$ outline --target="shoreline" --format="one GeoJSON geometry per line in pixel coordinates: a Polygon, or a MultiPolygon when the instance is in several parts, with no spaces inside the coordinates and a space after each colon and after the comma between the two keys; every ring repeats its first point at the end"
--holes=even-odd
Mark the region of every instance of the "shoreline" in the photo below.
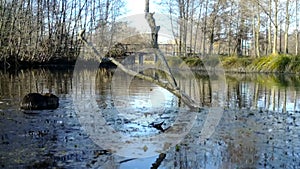
{"type": "MultiPolygon", "coordinates": [[[[171,57],[167,58],[170,68],[176,70],[187,70],[184,67],[188,66],[188,69],[195,71],[207,71],[212,72],[221,71],[226,73],[243,74],[253,74],[251,73],[260,74],[287,74],[296,75],[300,74],[300,71],[297,71],[300,66],[300,63],[293,63],[293,60],[291,60],[283,66],[282,63],[278,63],[278,65],[274,66],[270,69],[268,64],[281,59],[280,57],[286,58],[287,56],[284,55],[275,57],[269,56],[262,57],[255,60],[253,58],[247,57],[237,58],[239,57],[220,57],[220,61],[215,58],[201,59],[202,58],[192,57],[181,58],[179,57],[171,57]],[[204,62],[207,64],[211,64],[213,66],[205,67],[204,62]],[[182,59],[186,65],[182,67],[182,59]],[[296,66],[296,69],[292,69],[291,66],[296,66]],[[264,59],[269,59],[265,62],[264,59]],[[223,65],[219,66],[220,62],[223,65]]],[[[0,70],[5,71],[13,71],[25,69],[36,69],[40,68],[55,69],[63,69],[74,68],[78,60],[57,59],[53,59],[46,62],[41,62],[19,61],[15,62],[11,60],[10,63],[2,61],[0,61],[0,70]]],[[[117,67],[115,64],[109,61],[102,61],[102,62],[95,60],[80,60],[83,68],[88,68],[90,64],[95,64],[96,61],[99,65],[99,68],[103,68],[112,69],[117,67]]],[[[145,67],[147,64],[144,64],[145,67]]]]}

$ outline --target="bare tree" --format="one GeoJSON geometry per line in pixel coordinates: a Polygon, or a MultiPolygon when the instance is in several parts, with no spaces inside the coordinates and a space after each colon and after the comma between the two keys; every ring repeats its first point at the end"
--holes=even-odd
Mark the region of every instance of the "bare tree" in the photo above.
{"type": "Polygon", "coordinates": [[[270,53],[272,48],[272,44],[271,41],[272,43],[271,37],[272,39],[271,33],[272,35],[271,31],[272,33],[272,22],[271,18],[272,12],[272,0],[269,0],[268,6],[269,8],[269,12],[268,10],[269,14],[269,19],[267,20],[269,20],[268,35],[268,49],[270,53]]]}
{"type": "Polygon", "coordinates": [[[68,61],[76,59],[80,45],[76,39],[75,33],[81,28],[87,28],[91,34],[94,30],[93,28],[100,22],[104,20],[111,25],[115,22],[115,18],[120,15],[121,7],[125,5],[122,0],[103,0],[99,1],[93,0],[80,0],[68,1],[46,0],[13,0],[11,1],[0,1],[0,26],[1,46],[0,50],[2,54],[2,59],[0,56],[0,61],[8,65],[11,63],[26,62],[41,63],[50,61],[54,58],[68,61]]]}
{"type": "Polygon", "coordinates": [[[259,9],[260,11],[259,7],[260,8],[255,2],[253,5],[253,12],[254,10],[253,17],[253,21],[252,23],[253,27],[253,31],[254,39],[253,38],[254,45],[254,49],[255,57],[260,57],[260,45],[259,41],[260,35],[260,24],[261,26],[260,20],[261,20],[259,9]]]}
{"type": "Polygon", "coordinates": [[[296,20],[295,18],[296,22],[296,26],[295,37],[295,55],[298,55],[299,45],[299,33],[298,31],[299,27],[298,12],[298,7],[299,3],[298,0],[295,1],[296,5],[295,3],[296,13],[295,11],[296,15],[295,13],[296,17],[295,15],[296,20]]]}
{"type": "MultiPolygon", "coordinates": [[[[196,25],[195,35],[194,35],[195,37],[193,49],[198,52],[197,47],[198,43],[196,42],[200,42],[199,46],[200,46],[201,46],[201,44],[202,40],[200,38],[198,41],[198,36],[201,37],[199,34],[203,32],[201,31],[200,30],[201,26],[199,25],[201,24],[200,19],[202,15],[202,13],[203,3],[200,3],[199,11],[198,13],[198,17],[196,22],[194,22],[196,25]]],[[[193,34],[194,33],[191,33],[191,37],[193,34]]],[[[201,53],[201,51],[200,47],[199,47],[200,51],[201,53]]]]}
{"type": "Polygon", "coordinates": [[[286,4],[285,19],[285,26],[284,41],[284,52],[285,54],[289,53],[288,50],[288,34],[290,22],[290,18],[289,7],[289,1],[291,0],[286,0],[286,4]]]}
{"type": "MultiPolygon", "coordinates": [[[[182,100],[186,105],[192,109],[199,109],[199,104],[197,103],[193,100],[191,98],[178,88],[176,82],[174,85],[174,82],[175,80],[173,75],[171,74],[172,77],[171,82],[169,78],[168,81],[169,79],[168,83],[165,83],[158,80],[150,76],[142,74],[133,70],[129,69],[119,62],[113,58],[111,57],[107,58],[113,63],[118,66],[118,68],[129,75],[134,76],[141,79],[148,81],[157,85],[167,90],[173,94],[177,97],[182,99],[182,100]]],[[[83,36],[83,33],[86,31],[81,31],[79,34],[79,38],[92,53],[93,54],[101,58],[105,57],[101,55],[100,55],[98,51],[93,44],[93,43],[88,42],[83,36]]]]}
{"type": "MultiPolygon", "coordinates": [[[[158,49],[158,41],[157,43],[158,37],[158,32],[160,28],[160,26],[156,26],[155,20],[153,16],[155,14],[153,13],[149,13],[149,0],[145,0],[145,17],[148,23],[151,30],[151,42],[152,46],[154,49],[158,49]]],[[[178,88],[177,83],[174,77],[166,60],[163,54],[158,50],[154,50],[155,53],[155,57],[160,58],[164,65],[167,70],[168,74],[168,76],[167,77],[171,84],[174,89],[178,88]]]]}
{"type": "Polygon", "coordinates": [[[208,8],[209,8],[208,5],[209,0],[206,0],[205,7],[204,21],[203,32],[203,37],[202,48],[202,52],[204,56],[205,56],[207,52],[206,51],[206,40],[207,28],[207,24],[208,8]]]}
{"type": "Polygon", "coordinates": [[[156,26],[155,20],[153,15],[156,13],[150,13],[149,10],[149,0],[145,0],[145,17],[148,23],[151,30],[151,43],[153,48],[158,48],[158,33],[160,29],[160,26],[156,26]]]}
{"type": "Polygon", "coordinates": [[[276,54],[278,53],[277,49],[277,45],[278,31],[278,13],[279,7],[278,0],[274,0],[274,9],[273,7],[274,11],[274,30],[273,45],[272,54],[276,54]]]}

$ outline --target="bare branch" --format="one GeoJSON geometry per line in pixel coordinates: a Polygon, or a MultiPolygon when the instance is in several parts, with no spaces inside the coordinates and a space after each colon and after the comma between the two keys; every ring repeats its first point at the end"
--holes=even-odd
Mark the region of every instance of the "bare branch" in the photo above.
{"type": "MultiPolygon", "coordinates": [[[[189,108],[194,109],[200,109],[199,104],[198,104],[194,101],[191,98],[178,88],[174,88],[173,86],[167,85],[170,83],[164,83],[150,76],[145,75],[127,68],[122,64],[113,58],[111,57],[107,58],[113,63],[119,67],[122,71],[132,76],[148,81],[157,85],[167,90],[179,98],[183,99],[182,100],[189,108]]],[[[86,46],[96,55],[101,58],[104,58],[104,56],[100,55],[100,54],[93,45],[92,43],[87,42],[87,40],[82,36],[84,31],[81,31],[78,37],[85,45],[86,46]]]]}
{"type": "Polygon", "coordinates": [[[260,2],[262,2],[260,0],[256,0],[256,2],[261,8],[268,17],[274,26],[275,24],[275,23],[272,18],[272,17],[269,12],[268,12],[260,2]]]}

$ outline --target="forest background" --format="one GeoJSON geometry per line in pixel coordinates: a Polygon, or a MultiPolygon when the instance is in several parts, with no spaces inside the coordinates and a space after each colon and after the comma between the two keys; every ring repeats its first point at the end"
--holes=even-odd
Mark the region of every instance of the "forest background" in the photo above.
{"type": "MultiPolygon", "coordinates": [[[[151,1],[161,7],[154,12],[164,13],[169,16],[171,20],[180,26],[172,28],[173,41],[165,42],[175,46],[174,53],[178,56],[191,60],[190,56],[195,59],[204,58],[209,55],[215,55],[220,56],[225,68],[247,67],[253,71],[282,71],[296,72],[300,71],[299,46],[299,0],[288,0],[284,1],[276,0],[168,0],[164,1],[151,1]]],[[[106,44],[117,44],[120,36],[128,37],[120,43],[127,44],[137,43],[149,45],[149,35],[141,35],[136,29],[129,26],[126,22],[123,22],[117,19],[125,16],[127,12],[126,1],[122,0],[65,0],[61,1],[55,0],[1,0],[0,5],[0,67],[4,68],[38,64],[74,64],[84,45],[77,38],[78,31],[85,30],[88,38],[100,48],[112,48],[106,44]]],[[[197,61],[191,62],[193,66],[197,66],[197,61]]]]}

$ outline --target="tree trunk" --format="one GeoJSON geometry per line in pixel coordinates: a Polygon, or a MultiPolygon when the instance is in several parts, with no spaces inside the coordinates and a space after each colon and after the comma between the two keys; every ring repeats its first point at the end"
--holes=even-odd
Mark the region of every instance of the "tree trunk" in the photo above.
{"type": "MultiPolygon", "coordinates": [[[[200,8],[198,16],[196,29],[195,33],[194,46],[194,51],[197,51],[197,53],[201,52],[201,48],[200,51],[196,50],[197,48],[198,37],[200,25],[200,20],[202,13],[201,15],[202,11],[202,6],[203,6],[201,2],[200,7],[200,8]]],[[[199,40],[200,44],[201,46],[201,40],[199,40]]]]}
{"type": "Polygon", "coordinates": [[[153,16],[155,14],[153,13],[149,13],[149,0],[145,0],[145,17],[151,30],[151,43],[153,48],[159,50],[154,50],[155,54],[155,58],[156,57],[160,58],[164,65],[167,70],[168,74],[168,76],[167,77],[170,82],[174,88],[177,88],[177,83],[174,77],[166,60],[163,54],[160,52],[158,44],[158,32],[160,28],[160,26],[156,26],[155,20],[153,16]]]}
{"type": "MultiPolygon", "coordinates": [[[[272,32],[271,34],[272,30],[272,22],[270,17],[269,17],[268,21],[269,19],[268,34],[268,53],[271,53],[272,46],[272,42],[271,38],[272,38],[271,36],[272,32]]],[[[271,17],[272,13],[272,0],[269,0],[269,5],[268,3],[269,7],[269,14],[271,17]]]]}
{"type": "Polygon", "coordinates": [[[274,0],[275,4],[273,5],[275,5],[274,9],[275,7],[274,16],[274,30],[273,45],[272,54],[276,54],[274,55],[278,54],[277,47],[278,30],[278,7],[279,9],[278,4],[278,0],[274,0]]]}
{"type": "MultiPolygon", "coordinates": [[[[243,43],[242,45],[243,39],[242,40],[243,33],[244,21],[243,19],[239,19],[240,21],[240,22],[237,28],[238,30],[238,32],[236,41],[237,45],[236,43],[236,48],[237,56],[242,56],[243,54],[243,49],[242,51],[243,43]]],[[[240,17],[242,17],[241,15],[240,17]]]]}
{"type": "Polygon", "coordinates": [[[256,35],[256,40],[255,38],[256,44],[256,56],[259,57],[260,57],[260,45],[259,41],[260,35],[260,23],[261,25],[260,20],[260,13],[258,12],[257,20],[256,35]]]}
{"type": "MultiPolygon", "coordinates": [[[[118,68],[129,75],[134,76],[141,79],[148,81],[157,85],[167,90],[173,94],[177,97],[182,99],[182,100],[186,105],[192,109],[196,109],[196,110],[200,108],[199,104],[197,103],[193,100],[187,95],[177,87],[172,84],[175,82],[170,81],[167,83],[162,82],[150,76],[145,75],[127,68],[122,64],[113,58],[111,57],[107,58],[113,63],[118,66],[118,68]]],[[[91,50],[94,54],[101,58],[105,57],[99,53],[93,45],[92,43],[87,42],[85,38],[83,36],[84,31],[81,31],[78,38],[85,44],[87,48],[91,50]]],[[[147,1],[149,0],[145,0],[147,1]]]]}
{"type": "MultiPolygon", "coordinates": [[[[228,27],[228,37],[227,35],[228,39],[228,48],[227,46],[228,50],[228,55],[230,56],[232,53],[232,41],[233,35],[232,31],[233,33],[232,29],[233,23],[230,19],[228,27]]],[[[230,13],[230,17],[234,17],[234,8],[231,8],[230,13]]],[[[235,5],[234,4],[234,2],[231,2],[231,6],[235,5]]]]}
{"type": "Polygon", "coordinates": [[[156,26],[155,20],[153,16],[155,14],[153,13],[149,13],[149,0],[145,0],[145,17],[148,23],[151,30],[151,44],[153,48],[158,49],[158,32],[160,28],[160,26],[156,26]]]}
{"type": "MultiPolygon", "coordinates": [[[[190,45],[189,52],[190,53],[194,53],[195,51],[195,47],[193,52],[192,50],[193,42],[193,35],[194,30],[193,32],[194,24],[194,19],[191,19],[190,28],[190,40],[189,47],[190,45]]],[[[191,13],[190,17],[193,18],[194,18],[194,0],[192,0],[191,13]]],[[[196,40],[196,39],[194,40],[195,42],[196,40]]]]}
{"type": "Polygon", "coordinates": [[[299,28],[298,13],[298,0],[296,0],[296,8],[295,6],[296,10],[296,28],[295,35],[296,33],[295,38],[295,42],[296,40],[295,45],[295,55],[298,55],[299,45],[299,39],[298,34],[299,34],[298,30],[299,28]]]}
{"type": "Polygon", "coordinates": [[[206,55],[206,38],[207,28],[207,24],[208,8],[208,1],[210,0],[206,0],[205,10],[204,21],[203,36],[202,49],[202,53],[205,58],[206,55]]]}
{"type": "Polygon", "coordinates": [[[214,36],[215,32],[214,31],[215,27],[214,29],[215,25],[215,20],[214,22],[215,18],[213,21],[213,22],[210,34],[210,41],[209,52],[208,52],[210,56],[213,54],[213,50],[214,48],[213,49],[214,41],[214,36]]]}
{"type": "MultiPolygon", "coordinates": [[[[189,0],[186,0],[186,6],[184,6],[184,13],[183,17],[184,15],[183,26],[183,42],[184,56],[187,56],[187,36],[188,30],[187,30],[189,15],[189,0]]],[[[184,2],[183,3],[184,5],[184,2]]]]}
{"type": "Polygon", "coordinates": [[[286,15],[285,19],[286,19],[285,25],[285,29],[284,40],[285,40],[284,45],[284,53],[287,54],[288,52],[288,34],[290,21],[289,18],[290,18],[289,15],[290,15],[289,12],[289,0],[286,0],[286,15]]]}
{"type": "Polygon", "coordinates": [[[185,53],[183,49],[185,49],[184,46],[184,40],[185,34],[184,36],[185,30],[185,11],[184,0],[178,0],[179,10],[179,51],[180,55],[184,54],[185,56],[185,53]]]}

